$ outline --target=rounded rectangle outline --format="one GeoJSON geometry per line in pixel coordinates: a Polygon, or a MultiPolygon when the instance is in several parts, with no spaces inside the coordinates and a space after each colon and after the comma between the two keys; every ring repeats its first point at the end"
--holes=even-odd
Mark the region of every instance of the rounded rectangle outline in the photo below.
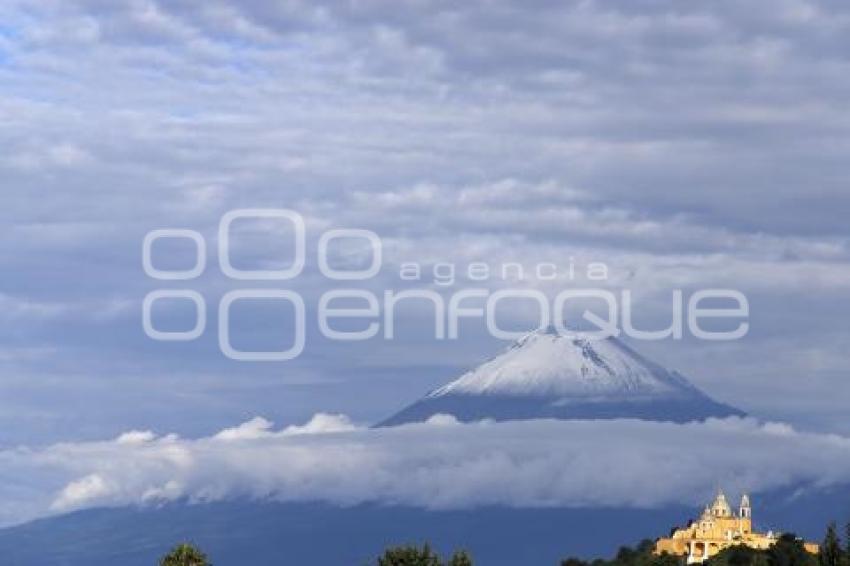
{"type": "Polygon", "coordinates": [[[151,339],[161,341],[188,341],[195,340],[203,334],[206,326],[206,304],[202,295],[194,290],[183,289],[181,290],[159,289],[150,292],[144,297],[142,308],[142,323],[145,334],[151,339]],[[193,329],[186,331],[161,331],[154,328],[152,321],[152,309],[155,302],[161,299],[189,299],[194,302],[196,309],[196,323],[193,329]]]}
{"type": "Polygon", "coordinates": [[[218,324],[219,328],[218,336],[220,350],[228,358],[239,361],[287,361],[298,357],[303,351],[305,344],[306,320],[306,311],[304,301],[300,294],[293,291],[278,289],[240,289],[226,293],[222,298],[219,304],[218,324]],[[270,352],[237,350],[230,344],[229,314],[232,303],[242,299],[285,299],[292,303],[295,311],[295,339],[292,347],[287,350],[270,352]]]}
{"type": "Polygon", "coordinates": [[[342,281],[347,280],[363,280],[371,278],[378,274],[382,265],[382,242],[379,236],[372,230],[347,228],[338,228],[325,231],[321,236],[318,243],[318,263],[320,272],[329,279],[342,281]],[[372,262],[367,270],[337,270],[330,267],[327,255],[327,248],[330,241],[344,238],[357,238],[364,239],[370,242],[372,250],[372,262]]]}
{"type": "Polygon", "coordinates": [[[200,233],[192,229],[167,228],[152,230],[146,234],[143,241],[142,262],[145,274],[154,279],[161,280],[189,280],[199,277],[206,269],[206,241],[200,233]],[[184,270],[160,270],[154,267],[152,259],[152,246],[156,240],[166,238],[189,239],[196,243],[196,260],[195,265],[192,269],[184,270]]]}
{"type": "Polygon", "coordinates": [[[238,209],[229,211],[223,215],[219,223],[218,236],[218,253],[220,269],[229,278],[239,280],[286,280],[294,278],[301,274],[305,265],[306,247],[306,230],[303,218],[299,213],[288,209],[238,209]],[[230,225],[236,220],[243,218],[282,218],[291,221],[294,227],[295,253],[293,263],[289,268],[278,270],[243,270],[235,268],[230,262],[230,225]]]}

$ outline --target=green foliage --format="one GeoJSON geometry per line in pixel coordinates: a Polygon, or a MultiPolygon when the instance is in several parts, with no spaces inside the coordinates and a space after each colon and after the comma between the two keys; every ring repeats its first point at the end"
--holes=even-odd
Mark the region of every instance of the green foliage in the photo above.
{"type": "Polygon", "coordinates": [[[784,534],[766,552],[769,566],[818,566],[818,562],[817,558],[806,551],[801,541],[793,534],[784,534]]]}
{"type": "Polygon", "coordinates": [[[742,545],[738,545],[725,549],[709,560],[709,566],[768,566],[768,560],[765,552],[742,545]]]}
{"type": "Polygon", "coordinates": [[[819,562],[821,566],[841,566],[843,559],[843,551],[841,547],[841,542],[837,533],[837,525],[833,522],[828,525],[825,537],[820,549],[819,558],[819,562]]]}
{"type": "Polygon", "coordinates": [[[685,561],[681,558],[664,552],[660,555],[652,556],[649,563],[653,566],[681,566],[685,561]]]}
{"type": "MultiPolygon", "coordinates": [[[[409,545],[391,548],[386,550],[382,557],[378,557],[378,566],[442,566],[445,564],[436,553],[432,551],[427,543],[422,547],[409,545]]],[[[466,551],[461,550],[454,553],[445,565],[448,566],[474,566],[471,557],[466,551]]]]}
{"type": "Polygon", "coordinates": [[[447,564],[447,566],[473,566],[472,558],[465,550],[461,550],[454,553],[447,564]]]}
{"type": "Polygon", "coordinates": [[[561,561],[561,566],[682,566],[683,560],[679,557],[667,554],[653,555],[654,544],[653,540],[645,539],[635,547],[624,546],[619,549],[615,557],[610,560],[597,559],[589,562],[573,557],[568,558],[561,561]]]}
{"type": "Polygon", "coordinates": [[[845,526],[845,541],[844,558],[846,564],[850,564],[850,521],[845,526]]]}
{"type": "Polygon", "coordinates": [[[707,566],[818,566],[818,558],[806,551],[800,539],[793,534],[783,534],[776,543],[766,550],[759,550],[740,545],[731,547],[723,550],[706,562],[707,566]]]}
{"type": "Polygon", "coordinates": [[[160,559],[159,566],[211,566],[205,554],[193,545],[186,543],[182,543],[177,545],[166,555],[160,559]]]}

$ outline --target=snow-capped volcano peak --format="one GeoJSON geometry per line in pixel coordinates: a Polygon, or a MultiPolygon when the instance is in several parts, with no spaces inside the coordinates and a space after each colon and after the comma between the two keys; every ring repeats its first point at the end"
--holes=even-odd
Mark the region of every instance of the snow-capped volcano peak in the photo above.
{"type": "Polygon", "coordinates": [[[686,381],[643,358],[614,338],[593,340],[560,334],[551,328],[530,333],[516,342],[503,353],[448,384],[432,392],[429,397],[452,394],[594,397],[649,396],[664,396],[681,392],[682,388],[693,390],[686,381]]]}
{"type": "Polygon", "coordinates": [[[426,420],[436,414],[450,414],[462,421],[488,419],[505,420],[545,418],[582,419],[632,418],[680,422],[745,414],[738,409],[716,402],[688,382],[685,378],[646,359],[615,338],[592,339],[560,334],[552,328],[531,332],[519,340],[501,354],[434,391],[382,423],[386,426],[426,420]]]}

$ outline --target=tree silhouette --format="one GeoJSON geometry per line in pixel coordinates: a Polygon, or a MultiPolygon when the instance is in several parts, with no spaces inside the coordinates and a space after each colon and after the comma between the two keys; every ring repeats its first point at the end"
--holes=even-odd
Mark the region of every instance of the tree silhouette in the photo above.
{"type": "Polygon", "coordinates": [[[454,553],[448,562],[447,566],[473,566],[472,558],[466,551],[461,550],[454,553]]]}
{"type": "Polygon", "coordinates": [[[378,559],[378,566],[442,566],[439,556],[432,551],[427,543],[421,548],[410,545],[391,548],[386,550],[383,556],[378,559]]]}
{"type": "Polygon", "coordinates": [[[841,543],[837,533],[837,527],[835,521],[828,525],[825,537],[820,550],[819,557],[819,562],[821,566],[840,566],[842,562],[842,552],[841,543]]]}
{"type": "Polygon", "coordinates": [[[800,539],[794,534],[788,533],[780,536],[777,542],[766,551],[769,566],[817,566],[817,558],[806,551],[800,539]]]}
{"type": "Polygon", "coordinates": [[[161,558],[159,564],[161,566],[211,566],[205,554],[200,550],[194,546],[188,543],[181,543],[172,548],[170,552],[161,558]]]}
{"type": "Polygon", "coordinates": [[[850,566],[850,521],[845,526],[845,544],[843,556],[843,562],[845,566],[850,566]]]}
{"type": "Polygon", "coordinates": [[[444,563],[437,554],[433,552],[427,543],[421,548],[411,545],[388,548],[378,560],[378,566],[444,566],[473,566],[472,559],[468,552],[461,550],[454,553],[451,557],[448,562],[444,563]]]}
{"type": "Polygon", "coordinates": [[[679,557],[665,553],[658,555],[654,555],[654,541],[645,538],[634,547],[621,546],[612,559],[597,559],[588,561],[575,557],[568,557],[560,562],[560,566],[682,566],[682,561],[679,557]]]}

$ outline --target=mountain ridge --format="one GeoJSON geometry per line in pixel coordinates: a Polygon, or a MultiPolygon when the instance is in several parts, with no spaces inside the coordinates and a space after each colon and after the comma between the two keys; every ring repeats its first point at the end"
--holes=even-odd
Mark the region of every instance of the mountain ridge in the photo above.
{"type": "Polygon", "coordinates": [[[550,327],[527,334],[498,355],[426,395],[376,426],[390,426],[423,421],[437,414],[450,414],[462,422],[486,419],[509,420],[541,418],[586,419],[635,418],[650,420],[686,422],[714,417],[745,416],[743,411],[716,401],[689,382],[685,377],[646,358],[616,338],[593,340],[584,337],[562,334],[550,327]]]}

